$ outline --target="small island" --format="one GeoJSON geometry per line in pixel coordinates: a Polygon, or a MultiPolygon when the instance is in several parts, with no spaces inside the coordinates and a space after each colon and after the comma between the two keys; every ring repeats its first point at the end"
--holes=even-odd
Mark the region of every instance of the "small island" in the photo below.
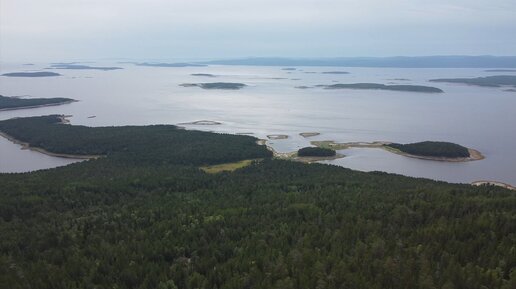
{"type": "Polygon", "coordinates": [[[217,76],[213,74],[203,73],[195,73],[191,74],[191,76],[206,77],[215,77],[217,76]]]}
{"type": "Polygon", "coordinates": [[[492,76],[472,78],[451,78],[435,79],[429,80],[432,82],[437,82],[456,83],[488,87],[514,86],[516,86],[516,76],[512,75],[495,75],[497,76],[492,76]]]}
{"type": "Polygon", "coordinates": [[[288,135],[278,134],[274,134],[270,135],[267,135],[267,137],[268,139],[275,140],[288,139],[288,135]]]}
{"type": "Polygon", "coordinates": [[[317,85],[326,89],[352,89],[375,90],[380,90],[401,91],[412,92],[433,93],[440,93],[444,92],[441,89],[434,87],[415,85],[389,85],[374,83],[362,83],[344,84],[340,84],[326,85],[317,85]]]}
{"type": "Polygon", "coordinates": [[[338,74],[336,75],[345,74],[350,74],[349,72],[343,71],[326,71],[324,72],[320,72],[323,74],[338,74]]]}
{"type": "Polygon", "coordinates": [[[299,134],[301,136],[305,138],[312,137],[319,135],[321,134],[318,132],[303,132],[299,134]]]}
{"type": "Polygon", "coordinates": [[[434,157],[455,158],[466,158],[470,157],[470,153],[466,147],[456,144],[448,142],[426,141],[420,142],[407,144],[391,143],[385,145],[387,146],[408,154],[420,156],[434,157]]]}
{"type": "Polygon", "coordinates": [[[282,70],[287,71],[294,71],[298,69],[294,68],[282,68],[282,70]]]}
{"type": "Polygon", "coordinates": [[[76,64],[64,63],[61,63],[57,64],[51,64],[51,67],[47,69],[59,69],[80,70],[100,70],[104,71],[115,70],[124,69],[121,67],[104,67],[92,66],[76,64]]]}
{"type": "Polygon", "coordinates": [[[200,120],[196,121],[183,123],[179,123],[179,125],[221,125],[221,123],[216,121],[206,120],[200,120]]]}
{"type": "Polygon", "coordinates": [[[44,71],[40,72],[15,72],[2,74],[2,76],[11,77],[50,77],[61,76],[61,74],[53,72],[47,72],[44,71]]]}
{"type": "Polygon", "coordinates": [[[212,83],[188,83],[180,84],[180,86],[187,87],[198,87],[204,89],[213,89],[234,90],[238,90],[243,88],[248,85],[241,83],[220,82],[216,82],[212,83]]]}
{"type": "Polygon", "coordinates": [[[0,95],[0,111],[21,109],[36,108],[40,107],[60,105],[74,102],[77,101],[72,99],[66,98],[34,98],[26,99],[28,98],[9,97],[0,95]]]}
{"type": "Polygon", "coordinates": [[[333,141],[312,141],[311,144],[322,148],[328,148],[336,150],[342,150],[352,148],[376,148],[383,149],[390,152],[409,157],[427,160],[454,162],[462,162],[480,160],[484,159],[484,156],[478,151],[474,149],[464,147],[454,143],[435,141],[426,141],[408,144],[401,144],[383,141],[369,142],[359,142],[337,143],[333,141]]]}
{"type": "Polygon", "coordinates": [[[145,62],[141,63],[133,63],[138,66],[158,67],[201,67],[205,67],[208,66],[203,64],[183,63],[154,63],[145,62]]]}
{"type": "Polygon", "coordinates": [[[336,151],[332,149],[327,148],[313,147],[305,147],[298,150],[297,155],[301,157],[327,157],[334,156],[336,155],[336,151]]]}

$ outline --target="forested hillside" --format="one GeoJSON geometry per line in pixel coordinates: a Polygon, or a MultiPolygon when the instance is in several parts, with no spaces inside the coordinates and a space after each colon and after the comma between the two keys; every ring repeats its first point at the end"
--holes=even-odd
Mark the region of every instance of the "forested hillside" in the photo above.
{"type": "Polygon", "coordinates": [[[223,159],[212,157],[200,158],[196,147],[209,148],[209,144],[218,144],[212,152],[231,159],[261,155],[261,151],[254,148],[254,138],[185,131],[168,126],[105,128],[98,129],[61,125],[49,117],[14,120],[0,123],[0,130],[11,133],[48,149],[77,153],[73,146],[84,147],[84,153],[103,153],[106,157],[49,170],[23,174],[0,174],[0,288],[211,288],[333,288],[396,289],[439,288],[472,289],[494,288],[513,289],[516,283],[516,196],[514,192],[495,187],[473,187],[379,173],[364,173],[333,166],[265,159],[233,172],[208,174],[198,168],[198,164],[223,159]],[[185,145],[184,157],[177,163],[168,158],[177,156],[172,153],[160,163],[152,152],[156,143],[164,144],[165,140],[176,150],[185,145]],[[64,143],[70,130],[75,130],[73,145],[64,143]],[[246,147],[245,154],[231,155],[230,150],[246,147]],[[116,135],[122,144],[112,144],[107,135],[116,135]],[[134,162],[126,160],[136,156],[134,162]]]}

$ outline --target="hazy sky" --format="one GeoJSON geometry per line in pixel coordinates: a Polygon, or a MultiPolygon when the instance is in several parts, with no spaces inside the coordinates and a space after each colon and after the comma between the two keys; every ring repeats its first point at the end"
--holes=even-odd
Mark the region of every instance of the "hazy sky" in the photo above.
{"type": "Polygon", "coordinates": [[[186,58],[221,58],[251,56],[279,56],[302,57],[423,55],[465,54],[470,55],[492,54],[497,55],[516,55],[516,0],[283,0],[0,0],[0,61],[12,61],[63,60],[109,58],[163,59],[186,58]]]}

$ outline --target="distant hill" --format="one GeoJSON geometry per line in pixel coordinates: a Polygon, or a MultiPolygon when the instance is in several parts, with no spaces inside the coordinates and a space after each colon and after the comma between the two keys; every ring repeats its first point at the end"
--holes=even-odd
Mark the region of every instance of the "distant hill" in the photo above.
{"type": "Polygon", "coordinates": [[[415,85],[387,85],[375,83],[361,83],[343,84],[339,84],[327,85],[318,85],[318,87],[323,87],[326,89],[364,89],[381,90],[404,91],[418,92],[435,93],[441,93],[444,91],[435,87],[415,85]]]}
{"type": "Polygon", "coordinates": [[[473,85],[489,87],[511,86],[509,85],[516,86],[516,76],[512,75],[495,75],[497,76],[492,76],[472,78],[455,78],[433,79],[429,81],[434,82],[438,82],[459,83],[473,85]]]}
{"type": "Polygon", "coordinates": [[[355,67],[388,67],[411,68],[516,68],[516,56],[431,56],[409,57],[398,56],[400,57],[348,57],[326,58],[302,58],[262,57],[256,57],[237,59],[230,59],[202,62],[202,64],[227,65],[273,66],[332,66],[355,67]]]}

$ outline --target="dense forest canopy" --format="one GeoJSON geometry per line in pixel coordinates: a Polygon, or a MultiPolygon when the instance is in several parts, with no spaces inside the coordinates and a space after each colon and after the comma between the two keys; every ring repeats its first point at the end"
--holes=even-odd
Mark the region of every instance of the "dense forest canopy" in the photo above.
{"type": "Polygon", "coordinates": [[[237,161],[244,159],[252,159],[272,156],[265,146],[256,145],[256,138],[249,136],[242,136],[183,130],[171,125],[133,126],[111,127],[93,127],[65,125],[61,123],[63,117],[58,115],[27,118],[18,118],[0,121],[0,131],[5,133],[19,140],[54,153],[78,155],[105,155],[126,162],[160,164],[188,164],[193,165],[212,164],[237,161]]]}
{"type": "Polygon", "coordinates": [[[299,163],[266,158],[237,171],[207,174],[197,165],[209,161],[223,161],[269,155],[248,136],[233,136],[180,130],[172,126],[118,127],[92,128],[59,124],[59,116],[6,120],[0,123],[0,130],[50,150],[64,152],[104,153],[106,157],[54,169],[22,174],[0,174],[0,288],[20,289],[99,288],[225,288],[294,288],[453,289],[516,288],[516,193],[493,186],[473,187],[375,172],[365,173],[328,165],[299,163]],[[160,146],[167,146],[171,152],[159,159],[150,153],[160,146]]]}
{"type": "Polygon", "coordinates": [[[9,97],[0,95],[0,110],[4,110],[21,108],[28,107],[48,105],[54,105],[66,103],[74,101],[73,99],[65,98],[25,98],[9,97]]]}
{"type": "Polygon", "coordinates": [[[439,157],[456,158],[465,158],[470,156],[469,150],[467,148],[460,145],[448,142],[430,141],[426,141],[422,142],[407,144],[403,144],[393,143],[386,145],[388,146],[409,154],[421,156],[439,157]]]}
{"type": "Polygon", "coordinates": [[[321,157],[334,156],[336,155],[336,151],[332,149],[327,148],[313,147],[306,147],[299,149],[297,153],[299,155],[297,156],[308,157],[321,157]]]}

